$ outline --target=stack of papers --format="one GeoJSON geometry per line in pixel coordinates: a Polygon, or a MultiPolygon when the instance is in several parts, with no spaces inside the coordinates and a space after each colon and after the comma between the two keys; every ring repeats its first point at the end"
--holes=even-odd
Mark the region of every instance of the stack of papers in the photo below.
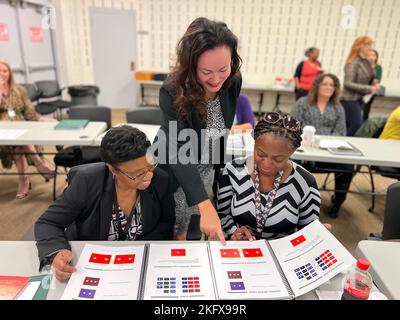
{"type": "Polygon", "coordinates": [[[227,145],[228,148],[233,149],[244,149],[245,146],[243,136],[242,134],[236,134],[232,135],[232,134],[228,136],[227,145]]]}
{"type": "Polygon", "coordinates": [[[25,129],[0,129],[0,140],[15,140],[27,132],[27,130],[25,129]]]}
{"type": "Polygon", "coordinates": [[[337,140],[332,140],[326,139],[328,140],[320,140],[320,145],[318,146],[322,149],[334,148],[341,149],[345,149],[352,150],[353,148],[350,144],[345,141],[337,140]]]}

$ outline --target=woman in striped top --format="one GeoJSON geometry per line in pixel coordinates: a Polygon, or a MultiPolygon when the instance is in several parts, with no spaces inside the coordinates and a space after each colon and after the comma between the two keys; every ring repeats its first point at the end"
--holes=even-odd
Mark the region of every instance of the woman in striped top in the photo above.
{"type": "Polygon", "coordinates": [[[253,156],[245,159],[239,159],[227,164],[220,178],[218,191],[217,206],[222,226],[227,238],[231,240],[252,240],[258,238],[278,238],[293,233],[319,218],[320,202],[320,196],[315,179],[309,172],[299,165],[293,162],[289,158],[300,145],[302,130],[300,124],[296,119],[274,112],[268,112],[256,126],[254,130],[255,147],[253,156]]]}

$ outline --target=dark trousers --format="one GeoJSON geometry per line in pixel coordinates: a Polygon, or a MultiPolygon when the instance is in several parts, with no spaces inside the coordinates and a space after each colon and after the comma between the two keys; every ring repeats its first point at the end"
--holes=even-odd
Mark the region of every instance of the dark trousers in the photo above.
{"type": "Polygon", "coordinates": [[[375,99],[375,94],[374,97],[373,95],[366,105],[365,103],[363,115],[363,120],[366,121],[369,117],[369,115],[371,107],[372,104],[374,99],[375,99]]]}
{"type": "Polygon", "coordinates": [[[346,121],[347,136],[354,136],[356,132],[361,126],[363,122],[363,119],[364,103],[362,100],[354,101],[348,101],[342,100],[341,102],[343,106],[345,111],[346,121]]]}
{"type": "Polygon", "coordinates": [[[335,193],[334,202],[340,205],[345,201],[353,176],[354,165],[350,164],[327,163],[308,161],[303,165],[310,171],[316,173],[329,173],[333,172],[335,176],[335,193]]]}
{"type": "Polygon", "coordinates": [[[300,98],[306,96],[307,96],[309,91],[305,90],[300,88],[301,89],[296,89],[295,92],[296,97],[296,101],[300,98]]]}

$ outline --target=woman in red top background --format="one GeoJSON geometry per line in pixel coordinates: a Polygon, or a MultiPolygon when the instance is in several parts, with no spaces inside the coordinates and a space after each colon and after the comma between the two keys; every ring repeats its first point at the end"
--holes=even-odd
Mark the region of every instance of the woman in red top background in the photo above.
{"type": "Polygon", "coordinates": [[[319,49],[315,47],[311,47],[306,50],[305,55],[307,59],[298,64],[294,76],[295,86],[296,102],[300,97],[307,96],[309,89],[310,91],[311,86],[314,81],[323,71],[322,71],[320,62],[318,61],[319,53],[319,49]]]}

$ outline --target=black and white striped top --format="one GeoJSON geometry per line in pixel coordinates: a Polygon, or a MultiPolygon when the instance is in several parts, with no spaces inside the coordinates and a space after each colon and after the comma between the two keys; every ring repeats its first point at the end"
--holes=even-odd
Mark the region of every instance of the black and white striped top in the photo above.
{"type": "MultiPolygon", "coordinates": [[[[285,181],[281,182],[264,227],[261,237],[267,239],[279,238],[293,233],[315,220],[319,218],[320,204],[320,196],[315,179],[312,174],[298,164],[292,162],[292,171],[285,181]]],[[[246,226],[256,237],[255,198],[254,182],[249,173],[247,162],[242,159],[237,159],[232,163],[228,163],[224,169],[219,181],[217,201],[217,208],[223,230],[229,238],[237,228],[241,226],[246,226]]],[[[267,194],[261,192],[261,202],[265,207],[267,194]]]]}

